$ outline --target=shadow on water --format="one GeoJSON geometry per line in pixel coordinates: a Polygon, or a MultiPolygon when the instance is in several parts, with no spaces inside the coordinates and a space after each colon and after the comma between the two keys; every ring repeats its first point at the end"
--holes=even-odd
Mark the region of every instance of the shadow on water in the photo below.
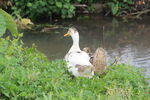
{"type": "MultiPolygon", "coordinates": [[[[123,22],[123,21],[110,18],[105,18],[98,16],[92,16],[90,17],[84,18],[80,17],[76,19],[60,21],[58,24],[67,27],[71,25],[75,26],[78,30],[80,34],[80,46],[81,48],[86,47],[91,47],[94,51],[98,46],[102,47],[106,49],[108,55],[108,59],[109,63],[113,62],[115,57],[120,57],[121,61],[121,62],[130,64],[134,65],[138,67],[145,67],[147,71],[146,70],[146,75],[150,76],[150,33],[149,35],[150,29],[150,21],[149,23],[150,18],[146,18],[142,20],[138,21],[123,22]]],[[[24,41],[26,45],[31,46],[32,42],[36,44],[39,50],[47,55],[48,59],[52,60],[55,59],[63,59],[63,58],[71,46],[72,42],[71,38],[64,38],[63,35],[66,31],[66,29],[61,28],[63,29],[58,29],[59,33],[60,34],[52,34],[54,33],[46,34],[34,34],[30,33],[24,35],[23,40],[24,41]]]]}

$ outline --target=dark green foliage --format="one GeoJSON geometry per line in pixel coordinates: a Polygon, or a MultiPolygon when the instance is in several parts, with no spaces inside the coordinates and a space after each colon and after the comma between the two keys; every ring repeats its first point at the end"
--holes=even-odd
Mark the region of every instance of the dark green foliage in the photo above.
{"type": "Polygon", "coordinates": [[[68,17],[72,17],[75,13],[75,7],[71,4],[71,0],[18,0],[20,1],[16,0],[12,0],[13,5],[12,9],[13,11],[13,15],[16,16],[21,15],[23,17],[28,17],[34,19],[41,17],[47,17],[47,18],[51,16],[53,15],[51,14],[56,14],[61,15],[62,18],[68,17]]]}
{"type": "Polygon", "coordinates": [[[79,3],[88,4],[89,6],[95,1],[91,0],[11,0],[13,5],[11,8],[13,12],[12,15],[18,17],[28,17],[32,19],[43,18],[48,18],[52,16],[53,15],[58,15],[62,17],[63,18],[70,18],[74,16],[75,14],[75,8],[73,4],[75,3],[79,3]]]}
{"type": "Polygon", "coordinates": [[[133,0],[110,0],[106,2],[108,6],[109,9],[110,7],[110,9],[112,13],[112,14],[117,16],[120,15],[124,13],[124,14],[129,12],[129,9],[130,11],[133,6],[134,2],[133,0]]]}
{"type": "MultiPolygon", "coordinates": [[[[150,3],[149,0],[3,0],[1,1],[0,2],[0,6],[4,7],[2,8],[7,8],[7,10],[8,12],[12,12],[12,15],[18,18],[23,17],[27,17],[33,20],[39,18],[39,19],[52,17],[52,14],[54,18],[56,14],[57,15],[60,16],[63,18],[70,18],[74,16],[75,14],[75,9],[74,4],[84,4],[88,5],[88,10],[90,11],[94,11],[94,9],[92,6],[92,4],[96,3],[100,3],[102,5],[106,5],[101,7],[100,11],[102,8],[104,11],[103,7],[105,7],[106,16],[107,15],[111,12],[112,15],[117,16],[121,16],[128,15],[129,17],[130,13],[132,16],[134,15],[136,15],[140,16],[144,13],[148,13],[150,11],[147,11],[150,7],[150,3]],[[138,11],[146,11],[141,14],[139,15],[133,13],[138,11]],[[9,8],[11,8],[11,11],[10,10],[9,8]]],[[[81,8],[82,10],[82,7],[81,8]]]]}

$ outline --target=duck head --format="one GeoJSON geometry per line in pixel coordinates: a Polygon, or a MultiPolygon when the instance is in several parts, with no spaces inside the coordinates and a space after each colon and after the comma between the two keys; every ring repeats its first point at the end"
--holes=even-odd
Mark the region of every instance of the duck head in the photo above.
{"type": "Polygon", "coordinates": [[[73,36],[74,34],[78,34],[78,32],[76,28],[74,27],[70,27],[72,28],[69,28],[67,33],[63,35],[65,36],[63,37],[69,36],[73,36]]]}
{"type": "Polygon", "coordinates": [[[73,41],[73,44],[70,50],[69,51],[69,52],[74,51],[81,51],[79,45],[79,34],[76,28],[72,27],[71,28],[70,27],[68,31],[65,35],[64,33],[65,38],[67,36],[71,36],[73,41]]]}

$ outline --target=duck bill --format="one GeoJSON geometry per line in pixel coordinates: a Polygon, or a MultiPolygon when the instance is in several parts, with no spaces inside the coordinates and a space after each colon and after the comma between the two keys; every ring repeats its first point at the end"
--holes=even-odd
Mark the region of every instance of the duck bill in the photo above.
{"type": "Polygon", "coordinates": [[[71,36],[69,35],[71,34],[68,33],[64,34],[64,37],[71,36]]]}

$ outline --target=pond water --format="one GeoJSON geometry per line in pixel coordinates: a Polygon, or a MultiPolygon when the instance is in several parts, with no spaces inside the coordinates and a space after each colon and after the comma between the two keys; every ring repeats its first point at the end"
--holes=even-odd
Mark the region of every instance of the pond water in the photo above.
{"type": "Polygon", "coordinates": [[[29,34],[24,34],[23,40],[24,42],[27,46],[31,46],[33,43],[37,45],[38,50],[39,50],[45,54],[50,60],[59,59],[63,59],[63,58],[68,51],[72,44],[72,41],[70,37],[63,37],[63,34],[67,32],[67,28],[71,25],[75,26],[78,30],[80,34],[80,46],[81,48],[86,47],[90,47],[93,51],[98,47],[103,47],[107,52],[108,58],[108,62],[109,64],[113,62],[116,56],[120,58],[120,62],[129,64],[133,65],[137,67],[141,67],[146,68],[146,76],[150,76],[150,22],[150,18],[144,18],[146,19],[135,21],[137,20],[127,22],[127,21],[118,20],[113,18],[108,18],[97,16],[93,16],[87,17],[89,16],[84,17],[80,17],[73,19],[56,22],[57,26],[58,25],[64,26],[54,31],[50,32],[47,34],[41,33],[37,34],[27,33],[29,34]]]}

